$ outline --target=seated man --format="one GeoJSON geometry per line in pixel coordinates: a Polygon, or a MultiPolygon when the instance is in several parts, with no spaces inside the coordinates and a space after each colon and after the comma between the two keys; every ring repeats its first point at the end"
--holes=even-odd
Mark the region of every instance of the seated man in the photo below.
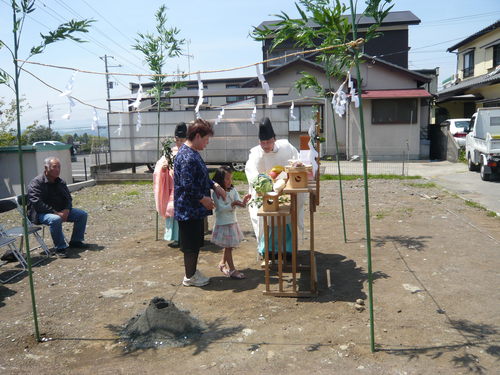
{"type": "Polygon", "coordinates": [[[83,243],[87,219],[87,213],[83,210],[72,207],[72,198],[65,182],[59,177],[61,168],[60,160],[55,157],[49,157],[44,160],[44,172],[32,180],[28,187],[28,197],[27,202],[29,219],[36,224],[44,224],[49,226],[51,235],[57,255],[61,257],[66,257],[66,251],[67,247],[82,248],[88,247],[83,243]],[[71,239],[68,246],[62,230],[62,222],[73,222],[74,224],[71,239]]]}

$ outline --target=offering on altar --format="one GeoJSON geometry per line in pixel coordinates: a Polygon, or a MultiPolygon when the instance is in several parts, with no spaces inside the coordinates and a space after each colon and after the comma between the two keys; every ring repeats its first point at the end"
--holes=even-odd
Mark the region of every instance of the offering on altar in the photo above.
{"type": "Polygon", "coordinates": [[[285,167],[285,171],[287,172],[288,176],[289,186],[292,188],[306,188],[308,185],[308,178],[312,173],[312,165],[304,165],[301,161],[297,160],[290,160],[290,165],[285,167]]]}
{"type": "Polygon", "coordinates": [[[281,172],[277,179],[274,183],[268,175],[260,174],[252,184],[252,186],[258,195],[252,199],[249,204],[253,206],[262,207],[264,211],[268,212],[273,211],[279,211],[279,204],[290,202],[288,196],[280,195],[286,184],[286,173],[281,172]]]}
{"type": "Polygon", "coordinates": [[[284,171],[284,166],[278,165],[275,166],[269,170],[268,175],[275,181],[279,178],[280,174],[284,171]]]}

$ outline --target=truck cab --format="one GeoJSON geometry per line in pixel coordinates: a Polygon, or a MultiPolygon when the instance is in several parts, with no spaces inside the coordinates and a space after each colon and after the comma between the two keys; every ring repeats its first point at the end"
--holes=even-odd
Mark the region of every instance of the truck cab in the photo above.
{"type": "Polygon", "coordinates": [[[492,175],[500,172],[500,107],[492,107],[490,108],[480,108],[471,118],[469,126],[469,133],[466,137],[466,155],[468,162],[468,167],[470,171],[475,171],[479,170],[482,180],[489,181],[492,175]]]}

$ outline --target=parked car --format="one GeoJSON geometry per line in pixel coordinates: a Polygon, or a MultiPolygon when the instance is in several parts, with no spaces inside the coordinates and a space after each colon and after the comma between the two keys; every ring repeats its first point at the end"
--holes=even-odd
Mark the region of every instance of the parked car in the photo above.
{"type": "MultiPolygon", "coordinates": [[[[65,143],[58,141],[37,141],[32,144],[32,146],[55,146],[66,145],[65,143]]],[[[72,144],[70,149],[71,157],[71,161],[73,162],[77,162],[76,151],[73,145],[72,144]]]]}
{"type": "Polygon", "coordinates": [[[442,126],[447,125],[451,134],[452,134],[456,141],[458,145],[462,147],[465,146],[465,138],[469,130],[470,118],[460,118],[456,119],[449,119],[441,123],[442,126]]]}
{"type": "Polygon", "coordinates": [[[500,107],[489,107],[487,108],[479,108],[472,118],[470,126],[470,132],[466,138],[466,155],[468,162],[468,167],[470,171],[480,171],[481,180],[489,181],[492,175],[500,172],[500,107]]]}
{"type": "Polygon", "coordinates": [[[58,141],[37,141],[32,144],[32,146],[52,146],[65,145],[65,143],[58,141]]]}

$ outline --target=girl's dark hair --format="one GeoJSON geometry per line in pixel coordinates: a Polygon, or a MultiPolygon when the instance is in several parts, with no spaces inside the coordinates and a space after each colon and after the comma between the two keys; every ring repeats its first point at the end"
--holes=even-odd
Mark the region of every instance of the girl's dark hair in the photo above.
{"type": "Polygon", "coordinates": [[[201,119],[197,119],[190,125],[189,126],[187,130],[187,139],[192,142],[195,138],[197,133],[198,134],[202,137],[207,136],[205,135],[213,136],[214,134],[212,126],[209,122],[200,118],[201,119]]]}
{"type": "MultiPolygon", "coordinates": [[[[218,184],[225,189],[224,182],[224,180],[226,173],[233,173],[233,169],[228,166],[220,166],[216,171],[213,178],[213,181],[218,184]]],[[[233,185],[231,185],[230,188],[233,188],[233,185]]]]}

